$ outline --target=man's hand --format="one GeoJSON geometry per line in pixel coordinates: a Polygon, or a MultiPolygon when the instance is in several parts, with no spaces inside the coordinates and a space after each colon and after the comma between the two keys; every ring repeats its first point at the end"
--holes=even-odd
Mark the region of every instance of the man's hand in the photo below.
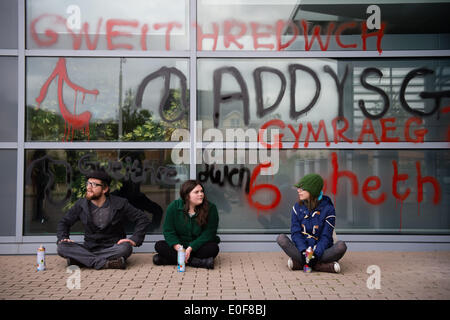
{"type": "Polygon", "coordinates": [[[72,242],[73,244],[74,241],[70,239],[66,238],[67,239],[63,239],[59,241],[59,243],[66,242],[72,242]]]}
{"type": "Polygon", "coordinates": [[[133,240],[126,238],[124,239],[122,239],[117,242],[118,246],[119,245],[123,243],[128,242],[134,247],[136,246],[136,244],[133,240]]]}

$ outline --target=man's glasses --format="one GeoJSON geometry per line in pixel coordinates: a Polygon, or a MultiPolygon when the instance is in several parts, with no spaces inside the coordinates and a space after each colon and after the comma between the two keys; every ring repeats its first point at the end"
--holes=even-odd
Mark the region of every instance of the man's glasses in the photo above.
{"type": "Polygon", "coordinates": [[[86,183],[86,187],[89,187],[90,186],[94,188],[98,186],[104,187],[103,186],[103,184],[99,184],[94,182],[88,181],[86,183]]]}

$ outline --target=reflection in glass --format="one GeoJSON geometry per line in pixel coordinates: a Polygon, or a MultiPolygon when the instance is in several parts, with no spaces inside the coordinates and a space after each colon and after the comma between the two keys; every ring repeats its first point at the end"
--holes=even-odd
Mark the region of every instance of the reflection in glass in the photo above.
{"type": "Polygon", "coordinates": [[[9,1],[0,1],[0,37],[1,41],[0,45],[0,49],[18,49],[18,25],[17,21],[18,13],[18,0],[11,0],[9,1]]]}
{"type": "MultiPolygon", "coordinates": [[[[103,169],[111,176],[112,180],[110,187],[111,193],[128,199],[131,204],[148,214],[151,222],[148,232],[161,232],[161,224],[165,210],[169,203],[178,197],[178,190],[180,185],[189,178],[189,165],[173,165],[170,150],[39,150],[26,150],[24,220],[24,231],[25,235],[34,234],[55,234],[57,224],[64,214],[79,199],[85,196],[86,186],[85,174],[97,169],[103,169]]],[[[82,225],[77,223],[73,230],[77,232],[82,232],[82,225]]],[[[131,223],[126,231],[132,231],[131,223]]]]}
{"type": "Polygon", "coordinates": [[[450,30],[447,13],[450,9],[450,1],[408,1],[372,1],[368,3],[361,1],[349,1],[285,0],[281,1],[265,0],[256,1],[250,0],[231,1],[203,0],[198,2],[198,18],[197,37],[199,50],[279,50],[318,51],[358,50],[363,51],[404,50],[441,50],[450,48],[450,30]],[[367,25],[367,20],[372,21],[374,10],[367,13],[369,5],[376,5],[378,9],[376,14],[377,22],[367,25]],[[426,17],[433,17],[432,21],[426,17]]]}
{"type": "Polygon", "coordinates": [[[2,205],[2,211],[0,229],[0,236],[16,236],[16,216],[17,174],[17,150],[0,150],[0,157],[1,161],[0,172],[0,179],[1,183],[0,188],[0,202],[2,205]]]}
{"type": "Polygon", "coordinates": [[[187,60],[169,59],[110,58],[27,58],[26,137],[28,141],[169,141],[172,133],[176,128],[188,128],[188,64],[187,60]]]}
{"type": "Polygon", "coordinates": [[[198,117],[204,134],[210,128],[219,129],[224,140],[227,136],[227,130],[238,128],[249,129],[247,140],[256,141],[259,128],[279,131],[283,136],[282,141],[298,142],[307,147],[310,142],[318,141],[330,143],[341,142],[403,142],[448,141],[450,86],[448,79],[450,72],[450,59],[444,59],[249,59],[198,59],[198,117]]]}
{"type": "Polygon", "coordinates": [[[17,124],[18,126],[17,117],[18,112],[17,83],[18,85],[17,78],[18,75],[17,70],[17,65],[18,61],[16,57],[1,56],[0,59],[0,70],[2,70],[2,75],[5,79],[0,87],[0,108],[1,112],[0,123],[0,142],[17,142],[17,124]]]}
{"type": "MultiPolygon", "coordinates": [[[[197,178],[203,182],[208,198],[217,205],[220,216],[220,233],[270,233],[289,232],[292,205],[298,200],[295,185],[300,178],[309,173],[319,173],[325,180],[324,193],[330,197],[335,205],[337,218],[336,223],[338,233],[439,234],[448,234],[450,230],[449,196],[450,162],[450,151],[443,150],[279,150],[279,159],[270,159],[279,162],[278,169],[273,175],[264,175],[257,170],[264,161],[260,159],[254,162],[249,161],[250,155],[255,150],[236,150],[236,156],[242,151],[246,154],[242,161],[205,162],[197,166],[197,178]]],[[[204,149],[203,153],[213,154],[219,152],[225,153],[230,150],[204,149]]]]}
{"type": "Polygon", "coordinates": [[[187,50],[189,46],[189,1],[183,0],[154,0],[150,1],[142,0],[136,0],[129,2],[118,0],[80,0],[76,1],[68,0],[31,0],[26,2],[27,37],[26,42],[27,49],[61,49],[84,50],[135,50],[139,51],[164,50],[187,50]]]}

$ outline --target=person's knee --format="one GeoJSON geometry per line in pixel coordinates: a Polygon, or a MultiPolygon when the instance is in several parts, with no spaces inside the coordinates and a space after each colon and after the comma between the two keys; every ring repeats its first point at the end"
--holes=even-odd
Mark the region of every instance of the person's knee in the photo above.
{"type": "Polygon", "coordinates": [[[62,243],[59,243],[57,246],[57,254],[62,257],[64,257],[64,247],[62,243]]]}
{"type": "Polygon", "coordinates": [[[73,248],[74,243],[70,242],[60,242],[57,246],[57,254],[62,257],[66,257],[68,252],[69,252],[71,248],[73,248]]]}
{"type": "Polygon", "coordinates": [[[159,253],[163,251],[164,249],[164,247],[168,247],[167,243],[163,240],[160,240],[155,243],[155,251],[159,253]]]}
{"type": "Polygon", "coordinates": [[[211,257],[216,258],[219,253],[219,247],[218,243],[212,242],[208,242],[203,245],[197,250],[192,252],[192,257],[196,257],[202,259],[211,257]]]}
{"type": "Polygon", "coordinates": [[[283,247],[286,246],[287,242],[289,241],[288,237],[284,234],[279,234],[281,235],[278,235],[276,240],[279,246],[283,247]]]}
{"type": "Polygon", "coordinates": [[[338,251],[342,253],[342,256],[347,250],[347,246],[345,242],[343,241],[339,241],[335,244],[336,246],[338,251]]]}
{"type": "Polygon", "coordinates": [[[119,255],[126,258],[130,256],[132,254],[133,250],[132,246],[129,242],[125,242],[118,245],[120,249],[119,250],[119,255]]]}
{"type": "Polygon", "coordinates": [[[214,243],[212,253],[213,251],[213,256],[214,258],[218,256],[217,255],[219,254],[219,245],[216,243],[214,243]]]}

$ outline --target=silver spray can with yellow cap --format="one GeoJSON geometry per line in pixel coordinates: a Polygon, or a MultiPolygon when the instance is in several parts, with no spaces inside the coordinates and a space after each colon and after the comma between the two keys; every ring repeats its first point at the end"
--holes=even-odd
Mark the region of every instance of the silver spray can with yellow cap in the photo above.
{"type": "Polygon", "coordinates": [[[43,271],[46,269],[45,260],[45,246],[44,248],[42,244],[38,249],[37,252],[37,271],[43,271]]]}

